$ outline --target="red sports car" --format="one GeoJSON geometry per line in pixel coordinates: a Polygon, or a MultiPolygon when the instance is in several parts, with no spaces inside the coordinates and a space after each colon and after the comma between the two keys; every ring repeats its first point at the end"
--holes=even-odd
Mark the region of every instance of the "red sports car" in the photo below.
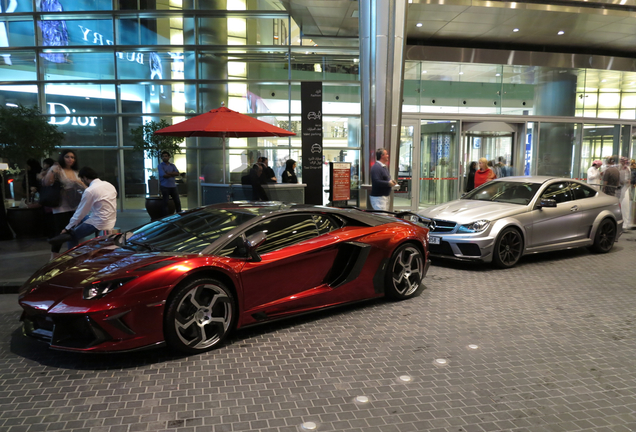
{"type": "Polygon", "coordinates": [[[24,310],[21,318],[25,334],[48,342],[55,349],[85,352],[125,351],[164,345],[190,354],[214,348],[234,329],[325,308],[383,296],[402,300],[417,295],[422,288],[421,282],[428,269],[428,233],[424,219],[409,213],[391,215],[358,210],[274,203],[228,203],[203,207],[164,218],[125,233],[95,239],[70,250],[35,273],[20,290],[19,302],[24,310]]]}

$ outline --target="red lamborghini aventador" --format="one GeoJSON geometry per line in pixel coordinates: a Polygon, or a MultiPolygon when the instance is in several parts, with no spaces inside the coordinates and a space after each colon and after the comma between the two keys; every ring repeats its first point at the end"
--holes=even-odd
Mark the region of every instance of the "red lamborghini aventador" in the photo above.
{"type": "Polygon", "coordinates": [[[95,239],[70,250],[35,273],[20,290],[24,334],[46,341],[54,349],[88,352],[124,351],[163,345],[189,353],[201,352],[215,347],[234,329],[334,306],[384,296],[394,299],[406,299],[417,295],[422,288],[421,282],[428,269],[428,230],[423,219],[411,214],[382,214],[358,210],[275,203],[228,203],[194,209],[150,223],[125,233],[95,239]]]}

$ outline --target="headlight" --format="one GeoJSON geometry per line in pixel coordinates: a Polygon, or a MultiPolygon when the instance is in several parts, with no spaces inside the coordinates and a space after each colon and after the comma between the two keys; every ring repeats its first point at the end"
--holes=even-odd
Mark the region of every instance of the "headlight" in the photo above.
{"type": "Polygon", "coordinates": [[[472,223],[459,226],[458,233],[474,233],[481,232],[487,229],[491,221],[485,220],[479,220],[472,223]]]}
{"type": "Polygon", "coordinates": [[[122,286],[130,281],[136,277],[126,277],[128,278],[123,278],[106,281],[96,282],[84,288],[83,294],[83,298],[88,300],[93,299],[98,299],[104,296],[114,290],[122,286]]]}

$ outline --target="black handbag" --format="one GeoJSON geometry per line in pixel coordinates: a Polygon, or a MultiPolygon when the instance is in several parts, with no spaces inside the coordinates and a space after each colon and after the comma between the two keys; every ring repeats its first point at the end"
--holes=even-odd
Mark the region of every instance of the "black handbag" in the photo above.
{"type": "Polygon", "coordinates": [[[61,197],[61,192],[62,186],[61,182],[56,180],[51,186],[41,186],[39,203],[43,206],[48,207],[57,207],[60,205],[61,197]]]}

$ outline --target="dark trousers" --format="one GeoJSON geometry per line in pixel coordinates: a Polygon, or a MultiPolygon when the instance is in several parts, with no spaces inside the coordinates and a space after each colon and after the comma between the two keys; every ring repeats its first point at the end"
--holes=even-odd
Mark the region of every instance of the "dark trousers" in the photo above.
{"type": "Polygon", "coordinates": [[[175,206],[176,213],[182,212],[181,205],[177,187],[165,187],[161,186],[160,188],[162,195],[163,199],[164,215],[169,215],[169,199],[171,196],[175,206]]]}
{"type": "MultiPolygon", "coordinates": [[[[53,222],[55,235],[59,235],[63,229],[65,229],[73,215],[75,211],[66,212],[53,214],[53,222]]],[[[51,252],[58,253],[61,248],[61,244],[51,245],[51,252]]],[[[69,241],[68,248],[72,247],[69,241]]]]}

